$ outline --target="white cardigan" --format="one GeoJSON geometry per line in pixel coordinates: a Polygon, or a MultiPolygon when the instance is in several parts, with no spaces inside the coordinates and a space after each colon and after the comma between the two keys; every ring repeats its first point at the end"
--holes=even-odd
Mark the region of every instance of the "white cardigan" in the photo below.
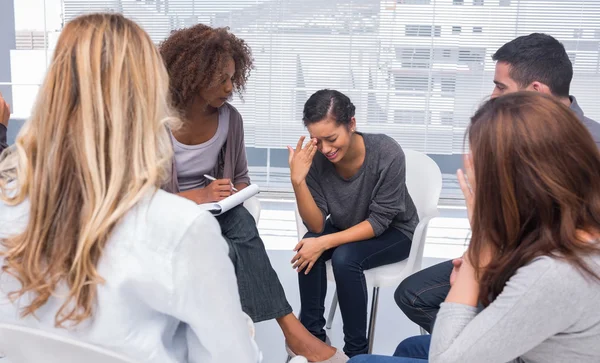
{"type": "MultiPolygon", "coordinates": [[[[227,363],[258,362],[259,353],[251,337],[240,303],[233,266],[228,257],[228,247],[222,236],[217,221],[207,212],[200,211],[194,203],[163,191],[159,191],[147,197],[131,210],[114,229],[98,266],[99,275],[107,281],[98,288],[98,298],[93,317],[70,329],[54,328],[55,314],[64,300],[64,286],[36,313],[37,319],[31,316],[20,320],[18,307],[31,297],[26,295],[13,304],[7,299],[7,293],[17,290],[20,286],[16,279],[7,274],[0,275],[0,321],[24,325],[67,336],[110,349],[139,361],[162,363],[180,362],[227,363]]],[[[24,231],[29,212],[29,202],[12,207],[0,202],[0,239],[24,231]]]]}

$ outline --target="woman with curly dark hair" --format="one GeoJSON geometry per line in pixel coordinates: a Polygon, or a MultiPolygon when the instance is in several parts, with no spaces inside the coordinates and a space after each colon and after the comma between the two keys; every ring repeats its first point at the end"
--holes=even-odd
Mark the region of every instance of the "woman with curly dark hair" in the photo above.
{"type": "MultiPolygon", "coordinates": [[[[247,44],[224,28],[214,28],[199,24],[192,27],[175,31],[159,47],[169,73],[172,102],[184,121],[181,128],[171,131],[175,153],[172,180],[164,189],[198,203],[219,201],[231,195],[235,189],[240,190],[248,186],[250,182],[244,142],[243,120],[240,114],[228,101],[234,92],[239,94],[243,92],[253,64],[251,50],[247,44]],[[205,178],[205,174],[214,176],[218,179],[212,182],[205,178]]],[[[294,315],[291,307],[287,301],[281,283],[272,267],[252,216],[243,206],[239,206],[217,217],[224,237],[230,246],[230,257],[235,267],[242,308],[255,322],[276,319],[282,330],[291,353],[305,356],[311,362],[345,362],[347,357],[317,339],[308,332],[294,315]]]]}

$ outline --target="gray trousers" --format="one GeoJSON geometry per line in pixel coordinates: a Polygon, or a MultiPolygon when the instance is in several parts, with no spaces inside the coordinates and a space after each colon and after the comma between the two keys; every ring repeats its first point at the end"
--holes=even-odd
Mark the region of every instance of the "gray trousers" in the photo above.
{"type": "Polygon", "coordinates": [[[275,271],[272,267],[263,243],[259,235],[254,218],[243,206],[239,206],[217,217],[223,236],[229,245],[229,255],[234,266],[237,279],[239,294],[243,311],[251,317],[254,322],[269,320],[285,316],[293,311],[287,300],[282,286],[275,271]]]}

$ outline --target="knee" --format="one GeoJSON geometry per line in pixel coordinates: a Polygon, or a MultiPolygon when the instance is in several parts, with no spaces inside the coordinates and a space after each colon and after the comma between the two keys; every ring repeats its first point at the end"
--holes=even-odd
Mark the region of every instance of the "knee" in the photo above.
{"type": "Polygon", "coordinates": [[[352,253],[352,249],[347,245],[340,246],[333,252],[331,260],[333,271],[336,276],[340,274],[351,272],[358,272],[363,273],[359,262],[356,256],[352,253]]]}
{"type": "Polygon", "coordinates": [[[402,281],[395,291],[394,296],[397,305],[403,310],[406,308],[414,308],[416,300],[416,292],[418,288],[418,280],[412,275],[402,281]]]}
{"type": "Polygon", "coordinates": [[[349,360],[348,363],[365,363],[374,362],[371,358],[374,356],[363,354],[354,357],[349,360]]]}

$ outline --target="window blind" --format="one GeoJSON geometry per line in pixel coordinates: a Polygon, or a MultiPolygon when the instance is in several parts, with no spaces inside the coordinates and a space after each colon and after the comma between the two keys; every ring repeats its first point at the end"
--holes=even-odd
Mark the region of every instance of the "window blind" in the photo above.
{"type": "Polygon", "coordinates": [[[491,94],[494,64],[490,56],[504,43],[520,35],[543,32],[553,35],[564,44],[574,64],[575,74],[571,89],[588,116],[600,120],[600,104],[597,100],[600,93],[600,0],[326,0],[87,0],[63,0],[63,14],[67,21],[82,13],[107,10],[121,12],[140,23],[157,43],[163,40],[171,30],[200,22],[214,26],[227,26],[252,47],[256,63],[243,100],[233,101],[244,117],[247,146],[279,148],[295,143],[298,136],[305,133],[301,120],[303,103],[315,91],[322,88],[335,88],[347,94],[356,105],[358,128],[363,131],[385,133],[395,138],[403,147],[435,154],[462,153],[464,131],[470,117],[479,104],[491,94]]]}

